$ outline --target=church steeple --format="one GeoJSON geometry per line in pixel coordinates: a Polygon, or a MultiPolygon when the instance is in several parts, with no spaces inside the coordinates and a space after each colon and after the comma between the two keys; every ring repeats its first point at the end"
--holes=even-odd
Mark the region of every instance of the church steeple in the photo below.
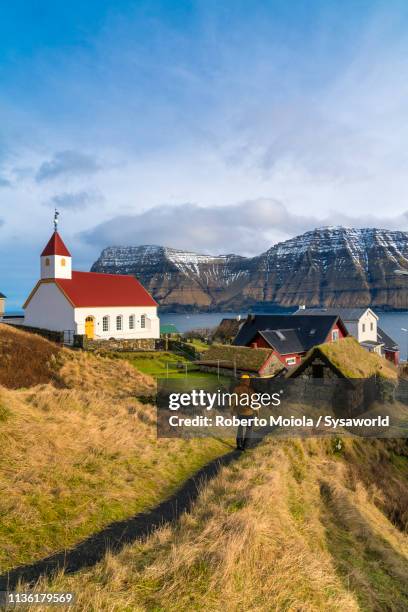
{"type": "Polygon", "coordinates": [[[59,212],[55,209],[54,220],[54,232],[41,254],[41,278],[45,279],[59,278],[72,279],[72,260],[71,255],[58,232],[58,222],[59,212]]]}

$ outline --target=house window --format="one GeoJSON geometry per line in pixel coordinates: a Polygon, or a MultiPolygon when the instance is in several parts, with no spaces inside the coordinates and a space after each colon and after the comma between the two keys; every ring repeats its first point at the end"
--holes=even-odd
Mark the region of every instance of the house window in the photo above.
{"type": "Polygon", "coordinates": [[[61,261],[61,266],[64,267],[66,266],[66,262],[65,258],[62,258],[61,261]]]}
{"type": "Polygon", "coordinates": [[[339,331],[337,329],[333,329],[335,330],[332,330],[332,341],[337,341],[339,338],[339,331]]]}
{"type": "Polygon", "coordinates": [[[365,325],[363,322],[362,327],[362,331],[365,332],[365,325]]]}
{"type": "Polygon", "coordinates": [[[50,260],[51,259],[47,258],[45,260],[45,266],[49,266],[50,264],[50,260]]]}
{"type": "Polygon", "coordinates": [[[102,328],[104,332],[110,331],[109,330],[109,318],[108,316],[104,316],[102,320],[102,328]]]}
{"type": "Polygon", "coordinates": [[[129,329],[131,329],[133,330],[135,326],[135,315],[130,315],[129,318],[129,329]]]}
{"type": "Polygon", "coordinates": [[[286,358],[286,364],[289,365],[295,365],[296,363],[296,357],[289,357],[291,358],[286,358]]]}
{"type": "Polygon", "coordinates": [[[374,325],[372,321],[370,324],[370,330],[373,331],[374,327],[374,325]]]}
{"type": "Polygon", "coordinates": [[[116,318],[116,330],[118,330],[119,331],[123,329],[123,319],[121,315],[118,315],[116,318]]]}
{"type": "Polygon", "coordinates": [[[140,322],[141,328],[145,328],[146,326],[146,315],[142,314],[141,316],[141,320],[140,322]]]}

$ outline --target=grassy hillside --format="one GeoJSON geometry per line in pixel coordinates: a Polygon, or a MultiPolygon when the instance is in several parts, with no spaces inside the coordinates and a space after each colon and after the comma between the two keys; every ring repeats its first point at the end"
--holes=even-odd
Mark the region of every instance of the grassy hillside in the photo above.
{"type": "Polygon", "coordinates": [[[125,361],[104,358],[60,348],[34,335],[0,325],[0,344],[3,354],[0,364],[0,528],[0,572],[45,556],[52,552],[70,546],[113,521],[127,517],[153,506],[180,486],[183,481],[206,462],[230,450],[230,446],[216,440],[156,440],[155,408],[139,403],[134,395],[147,395],[154,389],[153,380],[125,361]]]}
{"type": "Polygon", "coordinates": [[[72,590],[79,594],[76,610],[157,611],[295,611],[404,611],[408,609],[408,515],[396,517],[394,500],[403,491],[406,509],[408,464],[406,443],[387,443],[377,441],[347,440],[342,453],[334,452],[331,442],[319,440],[278,442],[272,438],[224,469],[202,492],[191,512],[184,515],[176,525],[160,529],[146,541],[128,547],[116,556],[109,555],[96,567],[72,576],[59,575],[51,584],[40,584],[41,589],[72,590]]]}
{"type": "Polygon", "coordinates": [[[56,365],[61,352],[61,348],[39,336],[25,333],[4,324],[0,324],[0,385],[10,388],[28,387],[37,384],[51,382],[60,383],[56,365]]]}

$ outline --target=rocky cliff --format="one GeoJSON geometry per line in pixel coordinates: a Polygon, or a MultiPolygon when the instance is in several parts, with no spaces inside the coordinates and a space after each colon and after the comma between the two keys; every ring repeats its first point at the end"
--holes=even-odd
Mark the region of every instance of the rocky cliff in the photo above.
{"type": "Polygon", "coordinates": [[[92,271],[135,275],[153,295],[164,309],[171,310],[231,310],[270,305],[292,307],[300,304],[334,306],[373,306],[395,309],[408,307],[408,279],[394,274],[396,267],[408,269],[408,233],[376,229],[351,229],[340,227],[326,227],[317,229],[275,245],[259,256],[247,258],[236,255],[203,255],[159,246],[111,247],[105,248],[92,267],[92,271]]]}

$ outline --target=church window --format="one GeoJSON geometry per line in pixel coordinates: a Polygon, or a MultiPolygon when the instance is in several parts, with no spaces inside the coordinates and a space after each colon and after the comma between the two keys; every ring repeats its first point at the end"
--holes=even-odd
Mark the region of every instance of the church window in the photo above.
{"type": "Polygon", "coordinates": [[[129,316],[129,329],[134,329],[135,325],[135,314],[134,316],[133,314],[129,316]]]}
{"type": "Polygon", "coordinates": [[[104,316],[102,320],[102,328],[104,332],[110,331],[109,330],[109,318],[108,316],[104,316]]]}
{"type": "Polygon", "coordinates": [[[47,257],[45,260],[45,266],[49,266],[50,264],[50,259],[47,257]]]}
{"type": "Polygon", "coordinates": [[[141,328],[145,328],[146,326],[146,315],[142,314],[141,316],[141,320],[140,322],[141,328]]]}
{"type": "Polygon", "coordinates": [[[119,331],[123,329],[123,319],[121,315],[118,315],[116,318],[116,329],[119,331]]]}
{"type": "Polygon", "coordinates": [[[65,258],[62,258],[61,261],[61,266],[64,267],[66,266],[66,262],[65,258]]]}

